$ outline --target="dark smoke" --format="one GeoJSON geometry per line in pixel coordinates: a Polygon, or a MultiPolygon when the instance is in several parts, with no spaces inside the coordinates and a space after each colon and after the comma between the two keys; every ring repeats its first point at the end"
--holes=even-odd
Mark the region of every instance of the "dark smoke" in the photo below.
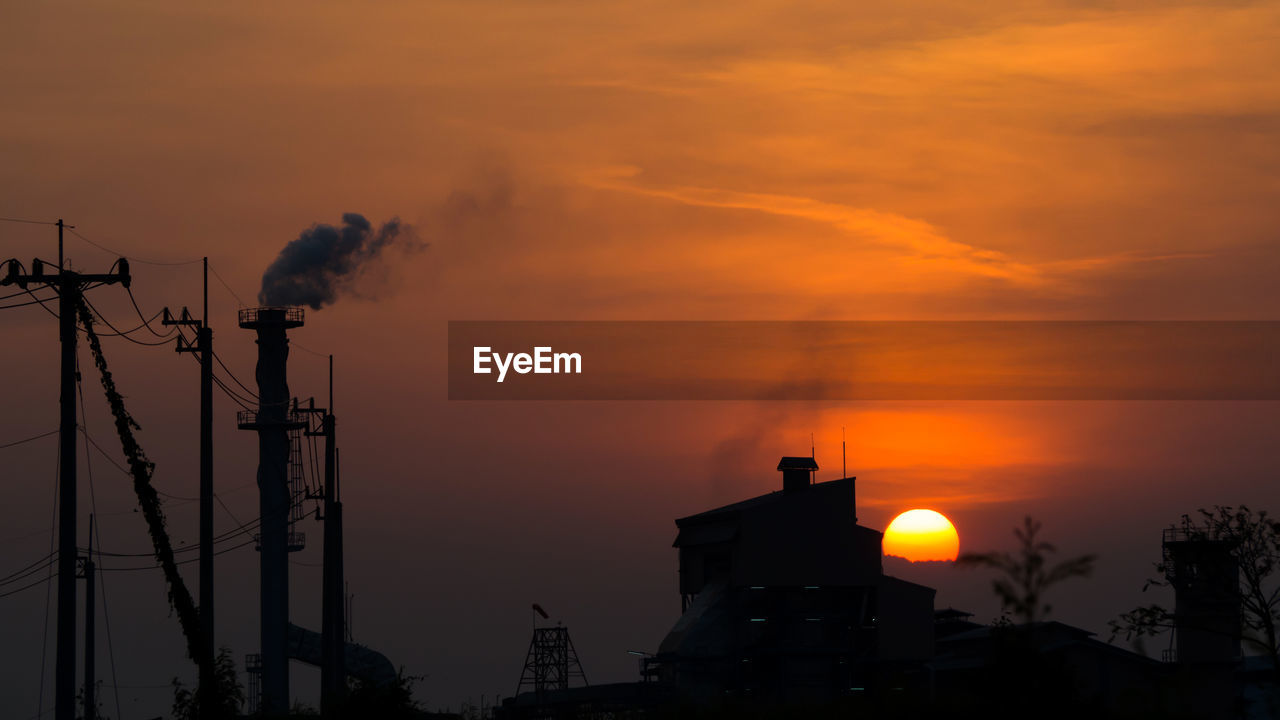
{"type": "Polygon", "coordinates": [[[351,289],[354,281],[379,260],[384,250],[393,244],[407,245],[411,250],[420,245],[413,237],[409,227],[394,217],[376,230],[364,216],[356,213],[344,213],[341,228],[326,224],[315,224],[286,245],[264,273],[258,300],[265,305],[307,305],[317,310],[336,301],[338,296],[351,289]]]}

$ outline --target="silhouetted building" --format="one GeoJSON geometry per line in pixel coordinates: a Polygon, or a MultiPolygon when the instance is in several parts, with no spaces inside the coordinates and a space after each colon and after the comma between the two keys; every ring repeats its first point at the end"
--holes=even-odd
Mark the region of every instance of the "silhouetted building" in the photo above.
{"type": "Polygon", "coordinates": [[[934,630],[935,640],[938,642],[947,637],[983,627],[984,626],[971,620],[974,614],[949,607],[945,609],[934,611],[934,630]]]}
{"type": "Polygon", "coordinates": [[[937,655],[932,664],[935,696],[943,707],[959,710],[985,711],[1001,708],[1016,710],[1040,708],[1042,712],[1059,712],[1064,708],[1089,709],[1102,717],[1159,716],[1184,717],[1177,711],[1185,705],[1168,689],[1171,666],[1096,639],[1094,633],[1055,621],[1023,625],[979,626],[937,639],[937,655]]]}
{"type": "Polygon", "coordinates": [[[1175,618],[1176,661],[1183,663],[1233,663],[1241,658],[1241,633],[1242,625],[1239,569],[1232,544],[1225,540],[1207,538],[1183,528],[1171,527],[1164,530],[1162,547],[1166,578],[1175,590],[1175,618]]]}
{"type": "Polygon", "coordinates": [[[770,702],[818,702],[867,691],[888,683],[901,688],[907,674],[922,677],[921,665],[933,655],[934,590],[883,574],[881,532],[856,524],[855,478],[813,484],[813,458],[783,458],[777,469],[783,473],[782,490],[677,520],[681,615],[652,660],[660,680],[687,698],[747,697],[770,702]]]}

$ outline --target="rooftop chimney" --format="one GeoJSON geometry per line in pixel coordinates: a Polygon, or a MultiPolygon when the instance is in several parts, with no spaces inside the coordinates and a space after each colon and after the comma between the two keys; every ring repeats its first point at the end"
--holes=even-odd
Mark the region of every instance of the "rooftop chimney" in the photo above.
{"type": "Polygon", "coordinates": [[[780,459],[777,469],[783,473],[783,492],[790,492],[803,489],[812,483],[813,474],[818,468],[816,461],[811,457],[797,457],[785,456],[780,459]]]}

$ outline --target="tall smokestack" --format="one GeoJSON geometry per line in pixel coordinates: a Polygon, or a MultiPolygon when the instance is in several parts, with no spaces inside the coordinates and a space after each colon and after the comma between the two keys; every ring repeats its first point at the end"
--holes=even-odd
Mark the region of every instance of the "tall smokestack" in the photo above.
{"type": "Polygon", "coordinates": [[[287,380],[288,340],[286,330],[303,325],[303,310],[297,307],[269,306],[239,310],[239,326],[256,330],[258,350],[256,372],[259,400],[258,410],[240,413],[239,428],[257,431],[259,438],[259,460],[257,479],[260,495],[260,590],[261,698],[258,708],[265,716],[282,715],[289,710],[289,685],[287,647],[288,629],[288,553],[290,549],[290,512],[293,500],[289,483],[290,431],[305,426],[290,409],[291,397],[287,380]]]}

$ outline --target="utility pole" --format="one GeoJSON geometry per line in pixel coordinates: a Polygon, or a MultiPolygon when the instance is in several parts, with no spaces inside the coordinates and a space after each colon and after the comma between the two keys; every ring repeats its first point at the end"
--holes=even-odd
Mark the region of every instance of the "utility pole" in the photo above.
{"type": "Polygon", "coordinates": [[[333,410],[333,356],[329,355],[329,410],[311,407],[300,411],[321,414],[320,431],[306,430],[308,435],[324,437],[323,538],[321,646],[321,716],[327,720],[340,717],[346,688],[345,649],[346,645],[345,618],[345,590],[342,541],[342,507],[339,499],[336,472],[336,420],[333,410]]]}
{"type": "Polygon", "coordinates": [[[173,318],[168,308],[164,308],[163,325],[192,326],[196,328],[196,341],[194,346],[179,339],[176,351],[197,353],[201,367],[200,386],[200,428],[199,451],[200,455],[199,494],[199,605],[200,629],[207,656],[199,665],[200,669],[198,700],[202,717],[211,717],[215,711],[212,704],[216,682],[214,675],[215,641],[213,539],[212,406],[212,332],[208,322],[208,265],[206,256],[203,260],[203,311],[201,320],[195,320],[184,306],[180,318],[173,318]]]}
{"type": "Polygon", "coordinates": [[[95,665],[95,565],[93,560],[94,517],[91,513],[89,520],[88,550],[81,560],[81,576],[86,580],[84,662],[83,716],[84,720],[96,720],[97,716],[95,665]]]}
{"type": "Polygon", "coordinates": [[[23,289],[34,283],[54,288],[59,296],[59,322],[61,353],[60,386],[59,530],[56,657],[55,662],[55,720],[75,720],[76,582],[77,547],[76,540],[76,432],[77,428],[76,383],[77,315],[85,288],[90,284],[121,284],[127,288],[131,282],[127,258],[120,258],[117,271],[103,274],[85,274],[71,271],[63,267],[63,229],[72,227],[59,219],[59,262],[56,273],[46,275],[45,268],[51,264],[37,259],[33,260],[31,274],[22,274],[20,263],[12,258],[8,263],[8,270],[0,285],[16,284],[23,289]]]}

